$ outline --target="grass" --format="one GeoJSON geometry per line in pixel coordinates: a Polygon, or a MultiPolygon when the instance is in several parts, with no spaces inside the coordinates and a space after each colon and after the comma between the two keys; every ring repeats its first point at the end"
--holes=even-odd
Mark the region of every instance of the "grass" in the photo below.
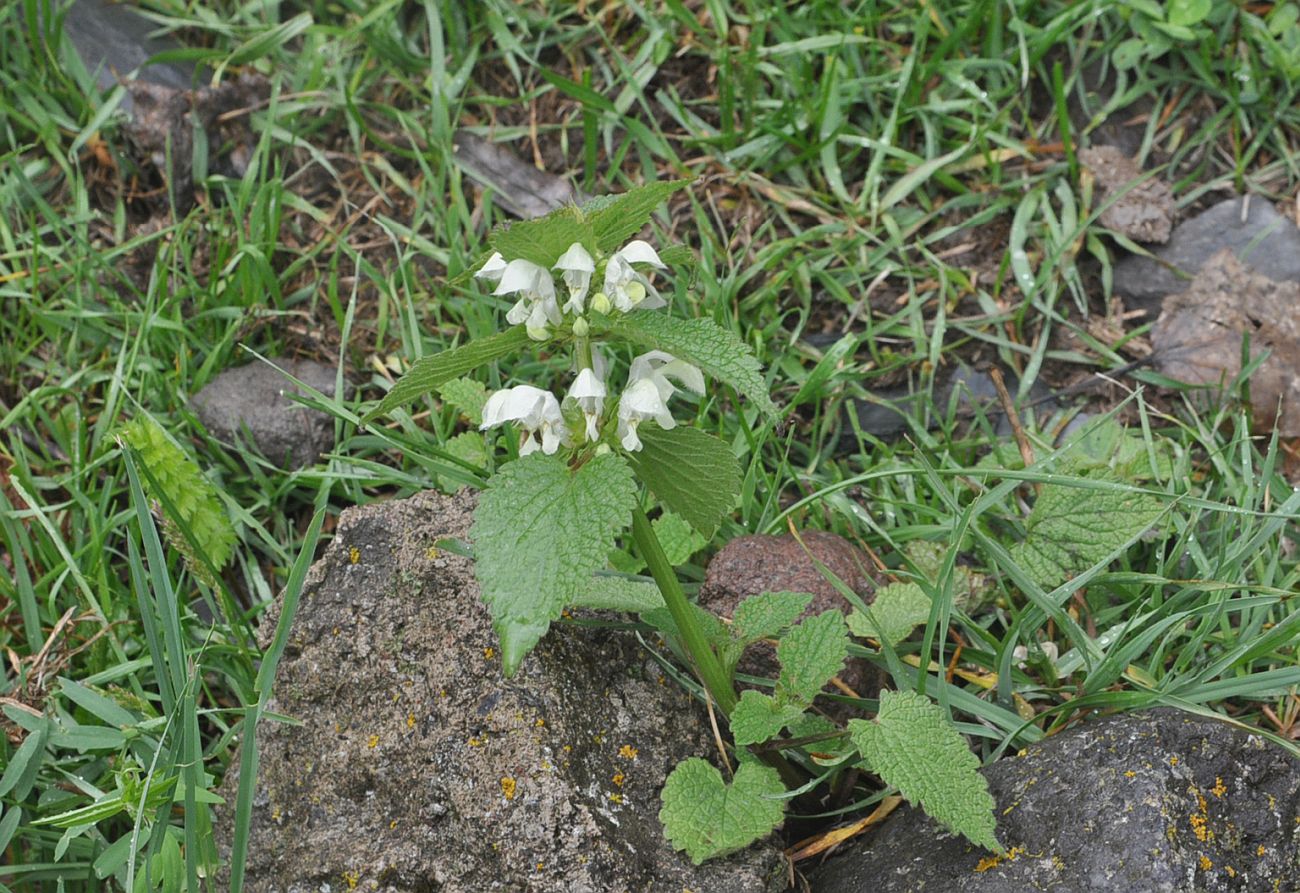
{"type": "MultiPolygon", "coordinates": [[[[698,421],[734,445],[747,470],[742,504],[723,535],[822,526],[862,541],[900,579],[918,575],[902,551],[914,540],[942,544],[947,557],[932,588],[947,597],[960,561],[988,575],[991,606],[968,615],[943,598],[924,633],[901,647],[903,684],[916,678],[951,709],[986,758],[1096,711],[1165,703],[1223,714],[1286,738],[1297,717],[1296,495],[1282,472],[1289,444],[1252,429],[1236,404],[1213,408],[1140,370],[1082,400],[1091,411],[1113,411],[1168,468],[1120,485],[1160,498],[1162,535],[1138,539],[1059,589],[1036,587],[1012,557],[1036,488],[1097,486],[1055,468],[1056,433],[1073,410],[1044,413],[1029,431],[1037,462],[978,467],[1000,438],[994,420],[923,398],[907,438],[885,442],[855,428],[848,406],[905,380],[927,396],[957,360],[999,363],[1018,374],[1018,393],[1127,365],[1145,329],[1109,315],[1109,267],[1116,252],[1071,149],[1131,118],[1126,102],[1149,96],[1151,107],[1127,131],[1189,212],[1228,189],[1294,196],[1300,30],[1284,10],[1222,5],[1219,20],[1115,70],[1114,58],[1153,27],[1143,13],[1100,3],[771,4],[722,0],[637,3],[186,5],[160,0],[146,7],[158,26],[176,31],[211,70],[267,76],[271,101],[240,112],[250,128],[248,176],[235,180],[200,165],[191,209],[134,164],[123,134],[120,88],[103,95],[51,35],[60,7],[20,0],[0,15],[0,544],[0,643],[7,657],[0,750],[0,887],[15,890],[128,888],[139,875],[196,890],[206,862],[210,796],[264,705],[271,676],[252,636],[261,609],[290,583],[345,506],[409,494],[440,479],[474,486],[481,478],[436,447],[464,423],[432,398],[387,427],[358,430],[356,406],[337,402],[336,448],[315,467],[286,473],[242,445],[214,442],[186,407],[186,399],[224,369],[257,355],[322,357],[374,401],[411,359],[493,332],[506,306],[452,279],[472,265],[499,213],[458,169],[450,140],[459,127],[490,137],[601,194],[652,178],[695,175],[696,186],[657,217],[657,239],[686,242],[699,256],[698,273],[676,280],[674,313],[709,315],[739,333],[760,355],[789,427],[772,433],[726,398],[701,402],[698,421]],[[149,411],[215,483],[239,537],[234,559],[213,591],[159,538],[139,476],[114,439],[123,423],[149,411]],[[1015,647],[1057,643],[1062,659],[1014,665],[1015,647]],[[959,645],[964,676],[916,672],[923,655],[945,667],[959,645]],[[1113,91],[1088,86],[1094,72],[1114,74],[1113,91]],[[101,812],[39,823],[93,803],[101,812]]],[[[559,371],[541,358],[496,373],[536,383],[559,371]]],[[[707,550],[681,573],[698,580],[707,550]]]]}

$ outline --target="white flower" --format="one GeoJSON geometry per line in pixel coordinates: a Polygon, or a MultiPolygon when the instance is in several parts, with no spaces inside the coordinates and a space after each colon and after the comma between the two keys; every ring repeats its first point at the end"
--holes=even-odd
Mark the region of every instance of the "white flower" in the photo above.
{"type": "Polygon", "coordinates": [[[606,385],[593,369],[582,369],[567,394],[580,406],[586,421],[586,436],[589,441],[596,441],[599,437],[598,423],[603,410],[604,400],[607,394],[606,385]]]}
{"type": "MultiPolygon", "coordinates": [[[[545,340],[549,335],[547,323],[558,325],[562,320],[553,281],[548,270],[525,259],[511,260],[500,272],[499,282],[493,293],[499,295],[520,293],[520,299],[507,314],[507,321],[513,325],[525,323],[529,336],[535,340],[545,340]]],[[[485,275],[485,279],[497,275],[494,271],[485,275]]],[[[484,272],[492,262],[491,258],[480,273],[484,272]]]]}
{"type": "Polygon", "coordinates": [[[569,441],[570,434],[564,423],[559,403],[553,394],[546,390],[524,385],[497,391],[488,398],[483,409],[482,430],[509,422],[516,422],[526,434],[518,449],[521,456],[530,454],[540,448],[546,455],[554,454],[562,443],[569,441]],[[541,437],[540,445],[534,436],[539,433],[541,437]]]}
{"type": "Polygon", "coordinates": [[[574,242],[558,260],[552,269],[562,271],[562,278],[569,292],[569,299],[564,306],[564,311],[579,315],[583,312],[585,299],[590,288],[591,279],[595,271],[594,260],[580,242],[574,242]]]}
{"type": "Polygon", "coordinates": [[[507,264],[504,258],[499,252],[495,252],[474,275],[475,278],[483,278],[495,283],[500,280],[507,264]]]}
{"type": "Polygon", "coordinates": [[[668,410],[654,382],[647,378],[630,382],[620,398],[618,413],[619,423],[618,432],[623,448],[629,451],[638,451],[643,447],[636,430],[639,424],[646,419],[654,418],[662,428],[669,429],[675,427],[675,422],[668,410]]]}
{"type": "Polygon", "coordinates": [[[653,309],[666,306],[667,302],[661,297],[646,277],[633,267],[632,263],[644,263],[661,269],[665,268],[654,248],[643,240],[634,240],[610,257],[605,267],[604,293],[616,308],[626,313],[636,308],[653,309]]]}
{"type": "Polygon", "coordinates": [[[664,403],[678,390],[668,379],[674,379],[685,388],[697,394],[703,394],[705,385],[703,376],[699,368],[663,351],[651,351],[638,356],[632,361],[629,373],[629,381],[647,379],[654,382],[664,403]]]}

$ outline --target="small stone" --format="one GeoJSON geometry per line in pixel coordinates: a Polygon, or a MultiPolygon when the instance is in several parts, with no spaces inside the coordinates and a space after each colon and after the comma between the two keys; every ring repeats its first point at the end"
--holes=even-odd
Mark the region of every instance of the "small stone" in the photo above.
{"type": "Polygon", "coordinates": [[[944,831],[912,806],[899,810],[875,833],[850,844],[810,877],[816,893],[898,893],[921,890],[931,893],[1014,893],[1033,890],[1079,893],[1126,891],[1159,893],[1291,890],[1300,871],[1300,762],[1285,750],[1227,723],[1164,708],[1089,721],[982,769],[997,802],[998,836],[1008,852],[1000,858],[944,831]]]}
{"type": "Polygon", "coordinates": [[[1159,314],[1161,301],[1168,295],[1185,291],[1192,277],[1220,250],[1228,247],[1250,271],[1278,281],[1300,281],[1300,228],[1276,211],[1272,204],[1256,195],[1225,200],[1174,228],[1167,243],[1155,251],[1155,258],[1133,255],[1125,258],[1115,265],[1113,287],[1131,308],[1144,310],[1153,317],[1159,314]]]}
{"type": "MultiPolygon", "coordinates": [[[[251,437],[252,444],[268,459],[294,469],[305,467],[315,462],[321,452],[333,444],[333,421],[327,414],[295,403],[288,395],[301,392],[279,369],[259,360],[221,373],[191,398],[191,404],[203,424],[214,437],[232,444],[242,437],[251,437]]],[[[331,398],[335,393],[336,369],[311,360],[276,360],[277,365],[290,375],[331,398]]]]}
{"type": "Polygon", "coordinates": [[[1282,437],[1300,437],[1300,282],[1279,282],[1251,272],[1226,248],[1206,263],[1185,292],[1167,297],[1151,335],[1158,370],[1169,377],[1187,383],[1220,387],[1231,386],[1241,370],[1243,336],[1249,334],[1251,357],[1268,351],[1269,355],[1251,375],[1250,394],[1256,430],[1269,431],[1276,424],[1282,437]]]}
{"type": "Polygon", "coordinates": [[[1110,230],[1139,242],[1166,243],[1170,237],[1174,204],[1172,192],[1164,181],[1156,177],[1146,177],[1137,162],[1115,147],[1104,145],[1083,149],[1078,156],[1095,179],[1099,194],[1094,197],[1095,205],[1107,205],[1100,215],[1100,222],[1110,230]]]}

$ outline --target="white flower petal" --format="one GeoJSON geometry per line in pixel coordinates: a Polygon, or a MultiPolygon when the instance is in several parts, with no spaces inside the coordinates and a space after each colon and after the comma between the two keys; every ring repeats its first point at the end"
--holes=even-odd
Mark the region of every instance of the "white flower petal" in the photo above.
{"type": "Polygon", "coordinates": [[[484,406],[481,430],[507,422],[516,421],[528,428],[536,428],[543,419],[544,408],[554,403],[558,412],[558,403],[550,392],[532,386],[523,385],[501,390],[490,395],[484,406]]]}
{"type": "Polygon", "coordinates": [[[584,272],[589,274],[595,271],[594,260],[581,243],[573,242],[552,268],[565,271],[584,272]]]}
{"type": "Polygon", "coordinates": [[[554,296],[554,288],[549,272],[540,266],[524,259],[517,259],[509,262],[503,271],[498,284],[493,293],[498,296],[522,291],[525,297],[545,297],[548,291],[554,296]]]}
{"type": "Polygon", "coordinates": [[[634,240],[615,253],[630,263],[646,263],[662,269],[666,267],[662,262],[654,248],[648,243],[642,240],[634,240]]]}
{"type": "Polygon", "coordinates": [[[624,391],[620,399],[619,412],[620,418],[644,418],[655,417],[666,411],[666,407],[654,382],[649,379],[641,379],[630,384],[624,391]]]}
{"type": "Polygon", "coordinates": [[[569,391],[569,396],[579,400],[586,398],[604,398],[607,394],[606,386],[592,369],[583,369],[579,373],[569,391]]]}
{"type": "Polygon", "coordinates": [[[479,270],[474,274],[475,278],[483,278],[494,282],[499,280],[506,268],[507,264],[503,256],[498,252],[494,252],[479,270]]]}

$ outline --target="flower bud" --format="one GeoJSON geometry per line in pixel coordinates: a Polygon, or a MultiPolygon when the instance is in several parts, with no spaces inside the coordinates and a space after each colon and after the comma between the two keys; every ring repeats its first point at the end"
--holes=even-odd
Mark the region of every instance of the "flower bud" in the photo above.
{"type": "Polygon", "coordinates": [[[612,306],[609,297],[603,292],[599,292],[592,297],[590,304],[592,310],[603,315],[608,314],[612,306]]]}
{"type": "Polygon", "coordinates": [[[575,320],[572,326],[572,330],[575,337],[584,338],[589,334],[590,328],[588,323],[584,317],[579,316],[575,320]]]}

